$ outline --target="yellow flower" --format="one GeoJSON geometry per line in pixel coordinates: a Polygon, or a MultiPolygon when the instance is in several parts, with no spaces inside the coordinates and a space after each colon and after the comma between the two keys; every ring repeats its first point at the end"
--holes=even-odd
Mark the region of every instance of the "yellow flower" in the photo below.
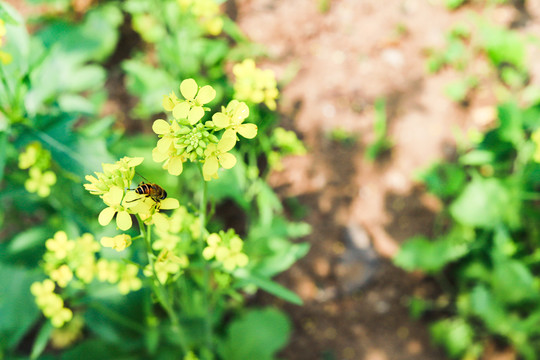
{"type": "Polygon", "coordinates": [[[203,175],[206,182],[213,178],[217,178],[217,172],[220,165],[226,169],[232,168],[236,163],[236,157],[228,152],[235,146],[236,138],[223,136],[217,145],[212,143],[208,144],[207,148],[205,151],[206,160],[203,166],[203,175]]]}
{"type": "Polygon", "coordinates": [[[121,234],[114,237],[103,237],[100,242],[102,246],[107,247],[113,248],[117,251],[122,251],[131,245],[132,241],[131,236],[126,234],[121,234]]]}
{"type": "Polygon", "coordinates": [[[56,175],[51,171],[45,171],[44,173],[38,168],[34,166],[29,171],[30,178],[25,181],[25,187],[27,191],[33,193],[37,192],[40,197],[47,197],[50,193],[50,187],[56,183],[56,175]]]}
{"type": "Polygon", "coordinates": [[[125,231],[131,228],[132,224],[132,220],[130,214],[126,211],[126,207],[129,207],[131,203],[123,202],[124,191],[120,188],[115,186],[110,189],[109,192],[103,195],[103,201],[108,207],[102,210],[99,215],[98,220],[101,226],[105,226],[109,224],[115,214],[117,214],[116,219],[117,227],[124,231],[125,231]]]}
{"type": "Polygon", "coordinates": [[[66,287],[69,282],[73,279],[73,273],[69,267],[65,264],[64,264],[50,273],[50,278],[56,282],[60,287],[66,287]]]}
{"type": "Polygon", "coordinates": [[[175,119],[187,119],[190,124],[193,125],[199,121],[204,115],[205,110],[203,105],[213,100],[216,96],[216,92],[209,84],[199,89],[198,85],[194,79],[185,79],[180,86],[180,92],[186,100],[180,102],[174,106],[172,112],[175,119]]]}
{"type": "Polygon", "coordinates": [[[118,262],[110,261],[103,259],[99,259],[97,263],[97,276],[99,281],[106,281],[112,284],[118,282],[119,277],[119,273],[120,267],[118,262]]]}
{"type": "Polygon", "coordinates": [[[126,264],[124,269],[121,274],[119,279],[118,286],[119,292],[124,295],[129,293],[131,291],[135,291],[139,290],[142,286],[142,282],[137,276],[139,270],[137,266],[133,264],[126,264]]]}
{"type": "Polygon", "coordinates": [[[278,95],[277,85],[274,73],[270,70],[263,70],[256,68],[255,63],[253,59],[246,59],[241,63],[234,65],[233,72],[236,78],[234,86],[235,94],[234,96],[236,99],[250,101],[256,103],[265,103],[270,110],[275,110],[276,106],[275,100],[278,95]]]}
{"type": "Polygon", "coordinates": [[[75,248],[75,242],[68,239],[67,234],[63,231],[57,231],[52,239],[48,239],[45,244],[47,249],[53,253],[56,259],[62,260],[67,257],[70,252],[75,248]]]}
{"type": "Polygon", "coordinates": [[[237,132],[244,137],[250,139],[255,137],[257,133],[257,126],[254,124],[243,124],[244,120],[249,116],[249,107],[244,102],[240,102],[237,100],[232,100],[222,112],[215,113],[212,118],[213,122],[218,129],[226,129],[222,137],[232,137],[236,140],[237,132]]]}
{"type": "Polygon", "coordinates": [[[208,246],[203,249],[203,257],[207,260],[214,258],[223,265],[223,268],[228,271],[232,271],[238,267],[245,267],[248,263],[249,260],[246,254],[242,252],[243,242],[238,236],[233,233],[235,232],[230,230],[226,233],[221,231],[220,234],[213,233],[208,236],[207,241],[208,246]]]}

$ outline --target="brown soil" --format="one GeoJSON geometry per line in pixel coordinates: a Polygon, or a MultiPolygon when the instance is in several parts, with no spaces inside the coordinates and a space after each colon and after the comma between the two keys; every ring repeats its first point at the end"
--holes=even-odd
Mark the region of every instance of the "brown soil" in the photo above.
{"type": "MultiPolygon", "coordinates": [[[[310,210],[306,219],[313,227],[313,233],[305,239],[311,244],[311,252],[278,279],[303,297],[305,305],[301,307],[279,303],[294,320],[293,340],[281,355],[288,359],[365,359],[369,360],[446,359],[444,353],[430,344],[427,321],[417,322],[410,319],[407,308],[407,299],[414,294],[436,293],[436,287],[421,275],[408,274],[393,266],[390,260],[405,239],[416,234],[432,235],[434,218],[441,205],[412,180],[416,172],[438,159],[451,157],[455,151],[455,129],[481,128],[494,120],[496,99],[489,74],[465,106],[454,103],[443,94],[443,87],[457,76],[453,70],[445,70],[437,74],[428,74],[425,67],[427,47],[441,49],[445,46],[445,33],[453,24],[470,19],[472,13],[482,14],[499,24],[520,25],[523,32],[540,34],[540,3],[529,1],[525,12],[514,6],[487,7],[477,3],[453,12],[446,10],[441,1],[407,0],[333,0],[327,13],[318,9],[323,0],[238,0],[237,5],[237,21],[244,32],[253,40],[266,46],[270,56],[261,66],[275,70],[279,78],[286,78],[292,69],[299,69],[291,82],[283,85],[280,106],[283,126],[296,131],[310,150],[307,156],[286,158],[284,172],[271,174],[271,183],[284,198],[295,197],[310,210]],[[383,260],[373,280],[356,294],[323,300],[325,291],[344,280],[336,277],[336,259],[344,252],[343,229],[350,225],[360,225],[369,232],[373,246],[383,260]],[[374,101],[386,97],[390,136],[394,143],[391,153],[374,163],[365,160],[364,149],[373,139],[374,101]],[[331,140],[329,134],[338,127],[358,137],[356,145],[350,146],[331,140]]],[[[533,82],[539,83],[538,70],[532,61],[533,82]]],[[[500,358],[510,359],[515,356],[510,352],[500,358]]]]}

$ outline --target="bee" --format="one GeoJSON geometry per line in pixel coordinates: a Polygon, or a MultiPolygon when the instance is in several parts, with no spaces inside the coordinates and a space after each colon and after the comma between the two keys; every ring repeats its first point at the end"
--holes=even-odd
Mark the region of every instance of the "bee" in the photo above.
{"type": "MultiPolygon", "coordinates": [[[[139,175],[145,180],[138,185],[134,190],[136,194],[143,195],[148,198],[149,197],[156,203],[156,207],[162,199],[163,201],[167,196],[167,192],[160,186],[154,183],[150,183],[147,179],[139,175]]],[[[140,199],[135,199],[128,202],[136,201],[140,199]]]]}
{"type": "Polygon", "coordinates": [[[167,197],[167,193],[162,187],[158,185],[153,183],[141,182],[135,190],[135,193],[149,197],[155,202],[158,203],[163,200],[167,197]]]}

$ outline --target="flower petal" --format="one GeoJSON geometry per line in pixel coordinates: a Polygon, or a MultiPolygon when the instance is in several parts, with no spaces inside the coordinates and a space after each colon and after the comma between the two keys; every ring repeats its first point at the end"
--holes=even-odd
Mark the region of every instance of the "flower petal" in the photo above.
{"type": "Polygon", "coordinates": [[[202,104],[200,105],[205,104],[211,101],[215,98],[216,94],[216,92],[211,85],[206,85],[200,89],[198,94],[196,98],[197,103],[202,104]]]}
{"type": "Polygon", "coordinates": [[[246,119],[249,115],[249,108],[244,102],[240,102],[236,108],[236,109],[233,116],[233,122],[237,124],[242,123],[244,119],[246,119]]]}
{"type": "Polygon", "coordinates": [[[172,175],[179,175],[182,173],[183,167],[183,162],[181,157],[175,156],[176,157],[171,157],[169,162],[168,165],[168,172],[172,175]]]}
{"type": "Polygon", "coordinates": [[[234,146],[236,142],[236,136],[232,136],[226,135],[224,133],[224,135],[219,142],[217,146],[217,149],[221,152],[226,152],[232,149],[234,146]]]}
{"type": "Polygon", "coordinates": [[[124,193],[122,188],[115,186],[113,186],[107,193],[103,195],[103,200],[106,204],[110,206],[115,205],[119,205],[122,199],[124,193]]]}
{"type": "Polygon", "coordinates": [[[218,112],[213,115],[212,119],[215,125],[219,128],[224,128],[230,125],[230,121],[229,117],[224,114],[220,112],[218,112]]]}
{"type": "Polygon", "coordinates": [[[111,207],[107,207],[101,211],[98,217],[98,221],[100,225],[104,226],[108,225],[114,216],[115,212],[116,213],[115,209],[111,207]]]}
{"type": "Polygon", "coordinates": [[[180,86],[180,91],[184,98],[190,100],[194,99],[195,96],[197,92],[198,88],[197,84],[195,80],[190,78],[183,81],[182,82],[180,86]]]}
{"type": "Polygon", "coordinates": [[[219,158],[219,162],[223,168],[228,169],[233,168],[237,161],[235,157],[235,156],[229,153],[222,153],[219,158]]]}
{"type": "Polygon", "coordinates": [[[168,230],[169,228],[169,222],[168,218],[164,215],[159,213],[157,213],[152,216],[152,220],[155,226],[160,230],[168,230]]]}
{"type": "Polygon", "coordinates": [[[179,102],[173,109],[172,113],[174,118],[178,119],[187,118],[191,105],[187,102],[179,102]]]}
{"type": "Polygon", "coordinates": [[[168,154],[166,153],[160,152],[157,147],[152,150],[152,157],[153,161],[157,162],[161,162],[168,158],[168,154]]]}
{"type": "Polygon", "coordinates": [[[249,123],[247,124],[243,124],[239,126],[238,125],[237,131],[239,134],[246,138],[250,139],[254,138],[257,134],[257,126],[254,124],[249,123]]]}
{"type": "Polygon", "coordinates": [[[193,125],[199,121],[204,115],[204,109],[200,106],[196,106],[198,107],[194,107],[189,111],[188,120],[191,125],[193,125]]]}
{"type": "Polygon", "coordinates": [[[156,134],[165,134],[169,133],[170,130],[170,126],[168,122],[164,120],[160,119],[159,119],[153,122],[152,129],[156,134]]]}
{"type": "Polygon", "coordinates": [[[217,171],[219,167],[218,161],[216,157],[212,155],[212,157],[207,158],[203,166],[203,174],[207,176],[208,177],[212,177],[217,171]]]}
{"type": "Polygon", "coordinates": [[[179,207],[179,202],[177,199],[171,198],[167,198],[161,201],[160,209],[168,210],[169,209],[175,209],[179,207]]]}
{"type": "Polygon", "coordinates": [[[157,142],[156,147],[160,153],[167,153],[172,143],[173,139],[173,138],[169,136],[165,136],[157,142]]]}
{"type": "Polygon", "coordinates": [[[131,217],[127,211],[121,211],[117,213],[116,221],[117,225],[121,230],[125,231],[131,228],[132,225],[132,221],[131,217]]]}

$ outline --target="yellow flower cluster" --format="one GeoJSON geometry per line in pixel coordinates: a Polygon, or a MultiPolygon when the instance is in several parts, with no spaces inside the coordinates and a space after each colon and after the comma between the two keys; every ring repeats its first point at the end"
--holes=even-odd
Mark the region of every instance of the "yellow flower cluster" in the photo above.
{"type": "MultiPolygon", "coordinates": [[[[144,158],[140,157],[135,158],[125,157],[113,164],[102,164],[103,169],[103,173],[95,172],[96,176],[87,175],[85,179],[91,182],[83,186],[92,194],[100,196],[107,207],[102,210],[98,217],[99,223],[103,226],[107,226],[116,215],[116,224],[119,229],[126,231],[132,227],[132,223],[131,214],[136,214],[147,224],[154,224],[158,227],[163,228],[168,228],[169,224],[168,218],[163,214],[159,212],[162,209],[173,209],[179,206],[178,200],[171,198],[167,198],[159,202],[148,196],[138,194],[129,188],[133,180],[135,172],[135,167],[139,165],[143,162],[144,158]]],[[[118,249],[122,247],[117,240],[105,241],[109,245],[103,245],[118,249]]],[[[125,243],[124,248],[130,245],[125,243]]],[[[125,239],[120,241],[126,243],[125,239]]]]}
{"type": "MultiPolygon", "coordinates": [[[[12,59],[12,55],[8,53],[3,51],[0,51],[0,62],[7,65],[7,64],[11,63],[12,59]]],[[[4,42],[4,38],[6,34],[6,29],[4,20],[0,19],[0,47],[2,46],[4,42]]]]}
{"type": "Polygon", "coordinates": [[[233,65],[233,72],[235,76],[234,91],[234,97],[239,100],[248,101],[259,104],[264,102],[270,110],[276,110],[276,99],[278,96],[277,83],[273,71],[268,69],[264,70],[257,68],[253,59],[247,59],[240,63],[233,65]]]}
{"type": "Polygon", "coordinates": [[[248,263],[249,260],[246,254],[242,252],[243,242],[241,238],[231,229],[226,233],[222,230],[219,234],[215,233],[210,234],[207,239],[207,247],[204,248],[202,255],[206,260],[210,260],[214,258],[218,262],[222,264],[223,268],[227,271],[232,271],[238,267],[245,267],[248,263]]]}
{"type": "Polygon", "coordinates": [[[52,324],[56,327],[61,327],[72,319],[73,314],[71,310],[65,307],[62,297],[54,292],[56,287],[65,288],[75,281],[75,287],[80,289],[85,284],[89,284],[95,279],[108,282],[117,285],[119,292],[123,294],[138,290],[142,287],[142,281],[137,277],[139,269],[136,265],[123,263],[119,261],[102,259],[96,260],[96,255],[101,247],[91,234],[85,234],[74,240],[69,239],[65,231],[58,231],[54,236],[46,241],[45,245],[47,250],[43,257],[43,267],[49,278],[43,281],[32,284],[31,291],[36,298],[36,302],[46,317],[51,318],[52,324]]]}
{"type": "Polygon", "coordinates": [[[221,33],[223,26],[223,21],[218,3],[214,0],[177,0],[182,9],[190,11],[199,21],[201,25],[205,28],[208,33],[215,36],[221,33]]]}
{"type": "Polygon", "coordinates": [[[42,282],[34,282],[31,286],[30,290],[35,297],[36,303],[46,317],[50,318],[53,326],[58,328],[61,327],[72,319],[73,315],[72,311],[68,308],[64,307],[64,302],[62,298],[54,292],[55,284],[51,279],[47,279],[42,282]]]}
{"type": "Polygon", "coordinates": [[[153,266],[149,264],[145,267],[143,272],[145,276],[152,278],[154,275],[154,270],[158,281],[162,284],[166,283],[172,274],[172,280],[176,279],[183,273],[183,269],[188,267],[189,263],[189,258],[185,255],[175,255],[171,250],[163,249],[157,258],[153,266]]]}
{"type": "Polygon", "coordinates": [[[84,321],[82,316],[75,314],[70,322],[66,324],[61,328],[55,328],[51,334],[51,344],[53,348],[60,349],[66,348],[72,344],[77,340],[82,337],[83,333],[84,321]]]}
{"type": "Polygon", "coordinates": [[[222,107],[222,111],[214,114],[211,121],[201,122],[205,112],[210,109],[203,106],[215,98],[215,90],[209,85],[199,88],[194,79],[187,79],[180,84],[180,92],[185,99],[180,101],[174,92],[164,97],[163,106],[166,111],[172,112],[173,119],[169,121],[158,119],[153,124],[152,129],[160,138],[152,152],[153,160],[157,162],[163,162],[163,168],[173,175],[180,175],[183,170],[183,163],[188,160],[203,163],[203,177],[207,181],[217,177],[219,168],[231,169],[236,163],[236,157],[229,152],[235,145],[237,141],[237,134],[250,139],[255,137],[257,133],[257,126],[253,124],[243,124],[244,120],[249,116],[249,109],[245,103],[233,100],[226,107],[222,107]],[[223,130],[220,140],[215,134],[223,130]]]}
{"type": "Polygon", "coordinates": [[[29,177],[25,182],[25,187],[28,192],[36,193],[41,197],[46,197],[50,195],[51,188],[56,182],[56,176],[54,172],[49,170],[51,157],[50,152],[42,148],[41,144],[38,142],[34,142],[29,144],[19,156],[19,169],[29,169],[29,177]]]}

